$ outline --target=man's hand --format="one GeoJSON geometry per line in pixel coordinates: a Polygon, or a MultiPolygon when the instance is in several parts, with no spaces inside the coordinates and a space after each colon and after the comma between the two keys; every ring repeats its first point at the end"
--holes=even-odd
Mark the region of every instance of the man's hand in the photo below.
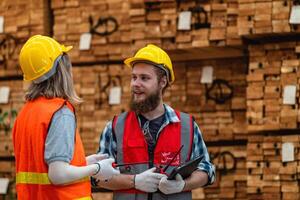
{"type": "Polygon", "coordinates": [[[102,159],[107,159],[109,157],[108,154],[93,154],[86,157],[87,166],[88,165],[89,165],[97,163],[99,161],[104,160],[102,159]]]}
{"type": "Polygon", "coordinates": [[[178,193],[183,191],[185,185],[185,181],[182,178],[180,174],[177,174],[176,176],[176,180],[167,180],[167,177],[165,176],[161,179],[159,183],[159,187],[158,187],[161,192],[165,194],[171,194],[178,193]]]}
{"type": "Polygon", "coordinates": [[[112,163],[116,161],[112,158],[108,158],[110,159],[106,159],[99,161],[96,163],[94,164],[97,164],[99,168],[98,167],[97,173],[92,176],[94,178],[97,180],[106,181],[110,180],[114,175],[116,175],[120,174],[120,171],[118,169],[114,169],[112,166],[112,163]]]}
{"type": "Polygon", "coordinates": [[[152,193],[157,191],[159,182],[160,182],[161,178],[165,176],[165,175],[159,173],[155,173],[156,168],[154,167],[152,168],[147,170],[135,176],[135,188],[142,191],[149,193],[152,193]]]}

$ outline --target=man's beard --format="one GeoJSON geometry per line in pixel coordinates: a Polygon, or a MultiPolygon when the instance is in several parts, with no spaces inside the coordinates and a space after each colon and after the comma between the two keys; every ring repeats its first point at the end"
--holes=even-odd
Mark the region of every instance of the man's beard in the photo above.
{"type": "Polygon", "coordinates": [[[160,101],[159,89],[157,91],[151,94],[144,100],[139,102],[135,102],[134,99],[134,94],[132,93],[130,105],[130,109],[133,111],[134,111],[139,114],[144,113],[145,113],[149,112],[153,110],[159,105],[160,101]]]}

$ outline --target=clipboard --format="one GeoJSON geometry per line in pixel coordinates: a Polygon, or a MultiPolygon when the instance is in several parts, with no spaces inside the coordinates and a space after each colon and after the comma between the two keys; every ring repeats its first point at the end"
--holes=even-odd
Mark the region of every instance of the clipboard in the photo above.
{"type": "Polygon", "coordinates": [[[197,157],[193,160],[189,161],[178,167],[174,168],[170,174],[167,179],[170,180],[174,180],[177,174],[180,174],[182,177],[184,179],[188,177],[197,169],[198,165],[204,157],[203,155],[197,157]]]}

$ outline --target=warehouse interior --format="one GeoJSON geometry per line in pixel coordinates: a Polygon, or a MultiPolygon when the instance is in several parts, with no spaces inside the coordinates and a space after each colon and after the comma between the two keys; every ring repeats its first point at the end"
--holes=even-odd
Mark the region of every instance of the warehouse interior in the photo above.
{"type": "MultiPolygon", "coordinates": [[[[274,199],[287,200],[300,199],[300,106],[299,91],[300,73],[300,0],[28,0],[22,1],[0,0],[0,6],[0,196],[4,199],[16,199],[15,178],[15,160],[11,133],[14,121],[25,101],[24,96],[28,83],[24,82],[18,59],[21,48],[29,37],[36,34],[47,35],[64,44],[74,46],[69,55],[72,61],[73,75],[76,91],[85,102],[76,107],[77,126],[83,142],[86,155],[96,153],[99,146],[99,138],[106,123],[116,115],[129,109],[131,70],[122,62],[147,44],[154,44],[165,50],[172,59],[175,75],[175,82],[166,90],[164,102],[179,110],[189,113],[194,117],[200,128],[212,162],[216,168],[216,179],[215,184],[191,191],[195,200],[235,199],[239,200],[274,199]]],[[[112,191],[93,189],[93,199],[112,200],[112,191]]]]}

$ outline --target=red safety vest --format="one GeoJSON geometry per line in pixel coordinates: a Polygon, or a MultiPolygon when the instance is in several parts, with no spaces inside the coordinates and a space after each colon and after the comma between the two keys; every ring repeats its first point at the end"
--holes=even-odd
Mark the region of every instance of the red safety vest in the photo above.
{"type": "MultiPolygon", "coordinates": [[[[193,140],[193,121],[190,115],[183,113],[176,112],[177,115],[181,122],[168,124],[161,132],[155,146],[153,157],[153,164],[157,167],[162,166],[162,167],[166,166],[183,144],[184,146],[181,152],[171,164],[166,173],[170,173],[174,167],[176,167],[190,159],[193,140]],[[184,120],[180,117],[184,115],[184,120]]],[[[148,146],[137,118],[136,114],[133,112],[127,112],[129,113],[124,113],[113,120],[113,128],[117,142],[117,163],[124,163],[149,162],[148,146]]],[[[141,199],[146,198],[146,196],[141,196],[141,193],[146,193],[135,189],[131,189],[127,190],[114,191],[114,199],[128,199],[132,198],[141,199]],[[131,196],[135,194],[135,197],[131,196]]],[[[120,168],[122,174],[137,174],[149,169],[149,164],[139,164],[127,167],[120,168]]],[[[188,191],[186,194],[182,194],[180,199],[189,192],[188,191]]],[[[173,196],[176,200],[175,196],[173,196]]]]}
{"type": "MultiPolygon", "coordinates": [[[[65,105],[72,111],[74,112],[73,106],[65,100],[60,98],[48,99],[41,97],[35,100],[27,102],[20,112],[15,122],[13,130],[13,140],[16,163],[16,187],[18,199],[24,200],[52,200],[87,199],[91,199],[91,185],[88,177],[70,184],[59,186],[52,185],[48,177],[48,166],[45,162],[44,158],[45,142],[50,124],[54,113],[65,105]]],[[[84,151],[80,136],[76,130],[74,153],[73,158],[70,164],[76,166],[86,166],[85,154],[84,151]]]]}

